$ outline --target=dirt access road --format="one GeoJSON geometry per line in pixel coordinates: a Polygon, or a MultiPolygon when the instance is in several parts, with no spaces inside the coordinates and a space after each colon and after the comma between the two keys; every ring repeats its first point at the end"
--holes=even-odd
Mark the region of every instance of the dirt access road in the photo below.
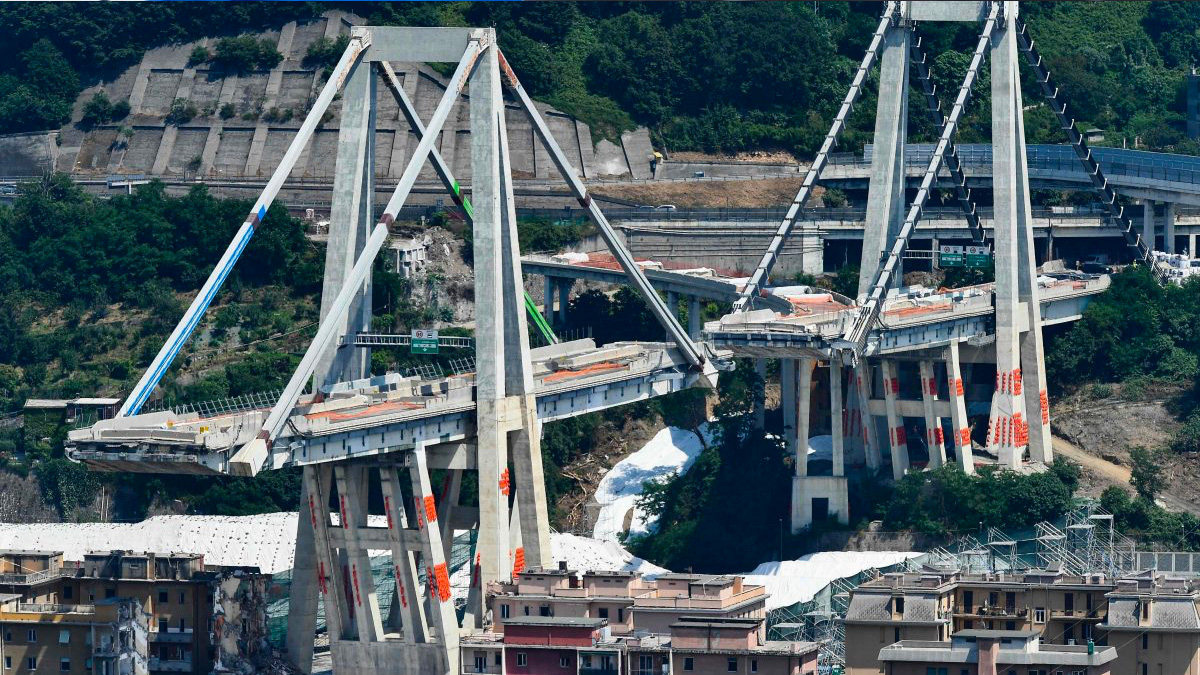
{"type": "MultiPolygon", "coordinates": [[[[1085,451],[1063,438],[1053,436],[1053,449],[1056,455],[1061,455],[1084,468],[1105,482],[1126,487],[1130,486],[1131,472],[1127,467],[1109,461],[1085,451]]],[[[1160,505],[1172,511],[1185,512],[1200,516],[1200,507],[1168,491],[1163,491],[1156,500],[1160,505]]]]}

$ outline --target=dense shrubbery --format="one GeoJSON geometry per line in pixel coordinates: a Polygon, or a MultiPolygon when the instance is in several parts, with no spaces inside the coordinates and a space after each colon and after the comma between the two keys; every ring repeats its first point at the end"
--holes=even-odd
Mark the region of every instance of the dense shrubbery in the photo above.
{"type": "MultiPolygon", "coordinates": [[[[637,124],[647,125],[670,150],[696,149],[732,151],[773,147],[811,154],[822,138],[878,17],[878,3],[557,3],[366,3],[352,8],[376,25],[495,25],[506,54],[531,94],[590,123],[596,135],[612,138],[637,124]]],[[[1200,23],[1200,8],[1191,2],[1111,3],[1059,2],[1033,3],[1023,12],[1056,79],[1080,124],[1103,128],[1114,142],[1137,137],[1152,148],[1197,150],[1184,136],[1182,95],[1186,70],[1199,58],[1194,35],[1200,23]]],[[[210,35],[213,25],[227,31],[248,31],[318,14],[327,4],[313,3],[147,5],[115,3],[90,7],[53,3],[0,5],[0,36],[14,57],[0,67],[0,132],[53,128],[64,122],[79,88],[77,71],[88,79],[134,60],[147,47],[210,35]]],[[[953,97],[978,34],[976,24],[923,24],[939,92],[953,97]]],[[[271,67],[280,59],[274,45],[249,35],[219,39],[212,54],[195,50],[192,63],[208,60],[235,71],[271,67]]],[[[985,69],[959,133],[961,142],[986,140],[989,94],[985,69]]],[[[1026,131],[1033,141],[1061,142],[1061,131],[1031,92],[1026,131]]],[[[872,132],[874,88],[869,87],[851,122],[843,148],[856,149],[872,132]]],[[[308,66],[329,68],[345,46],[337,40],[319,40],[305,54],[308,66]]],[[[916,107],[909,117],[927,135],[933,130],[916,107]]],[[[1027,93],[1038,88],[1025,73],[1027,93]]]]}
{"type": "Polygon", "coordinates": [[[1084,312],[1083,318],[1063,334],[1053,338],[1048,346],[1047,358],[1048,380],[1059,391],[1092,382],[1121,382],[1144,376],[1161,378],[1177,382],[1189,382],[1197,375],[1197,356],[1200,352],[1200,283],[1191,280],[1183,286],[1160,286],[1144,267],[1129,269],[1112,277],[1112,285],[1108,291],[1094,299],[1084,312]]]}
{"type": "Polygon", "coordinates": [[[284,58],[271,40],[250,35],[243,35],[236,37],[227,37],[219,39],[215,45],[215,51],[211,59],[214,64],[228,71],[241,73],[251,70],[268,70],[275,67],[284,58]]]}
{"type": "Polygon", "coordinates": [[[1071,508],[1073,494],[1078,484],[1078,467],[1061,459],[1056,460],[1048,471],[1030,474],[984,468],[974,475],[966,475],[953,463],[928,472],[910,472],[896,484],[879,510],[888,529],[910,529],[929,534],[941,535],[993,527],[1004,529],[1019,529],[1039,522],[1056,520],[1071,508]]]}

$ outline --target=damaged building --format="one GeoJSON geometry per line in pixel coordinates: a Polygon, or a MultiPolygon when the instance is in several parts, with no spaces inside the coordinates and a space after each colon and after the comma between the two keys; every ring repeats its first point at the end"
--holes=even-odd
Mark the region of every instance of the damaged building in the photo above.
{"type": "Polygon", "coordinates": [[[252,567],[205,566],[202,554],[117,551],[89,552],[79,561],[65,560],[62,551],[0,551],[0,658],[6,673],[60,672],[99,675],[147,675],[161,673],[260,673],[272,661],[266,626],[266,596],[271,577],[252,567]]]}

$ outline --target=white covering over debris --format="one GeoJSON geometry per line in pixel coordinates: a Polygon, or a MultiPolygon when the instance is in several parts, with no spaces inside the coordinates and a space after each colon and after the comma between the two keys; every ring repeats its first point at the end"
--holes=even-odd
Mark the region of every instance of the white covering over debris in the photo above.
{"type": "Polygon", "coordinates": [[[870,568],[886,567],[922,554],[916,552],[842,551],[828,551],[805,555],[798,559],[780,562],[776,561],[761,563],[751,572],[744,575],[746,584],[765,585],[769,596],[765,607],[769,610],[811,600],[815,594],[835,579],[852,576],[870,568]]]}
{"type": "Polygon", "coordinates": [[[26,524],[0,523],[0,548],[11,549],[62,551],[67,560],[82,561],[85,552],[119,550],[162,553],[173,552],[204,554],[206,564],[258,566],[263,573],[275,573],[292,568],[297,520],[296,513],[270,513],[251,516],[206,516],[184,515],[156,516],[138,523],[42,523],[26,524]]]}
{"type": "MultiPolygon", "coordinates": [[[[259,567],[262,572],[272,574],[289,570],[293,567],[297,514],[282,512],[240,517],[183,515],[157,516],[138,523],[44,523],[26,524],[0,523],[0,549],[63,551],[66,560],[82,561],[85,553],[92,551],[124,550],[142,552],[175,552],[204,554],[206,564],[259,567]]],[[[598,541],[570,534],[554,533],[551,540],[554,560],[565,560],[573,570],[635,570],[648,574],[663,573],[667,570],[635,557],[616,543],[598,541]]],[[[381,555],[387,551],[372,551],[381,555]]]]}
{"type": "MultiPolygon", "coordinates": [[[[632,534],[643,534],[653,527],[653,519],[648,520],[636,507],[636,501],[642,493],[644,482],[686,472],[705,447],[699,436],[692,431],[674,427],[668,427],[661,430],[643,447],[616,464],[607,472],[598,485],[595,498],[601,507],[593,532],[593,538],[616,543],[619,532],[626,531],[625,522],[629,520],[628,531],[632,534]]],[[[712,438],[706,424],[701,431],[712,438]]]]}
{"type": "Polygon", "coordinates": [[[553,533],[551,541],[552,553],[555,561],[566,561],[568,568],[579,571],[634,571],[650,576],[666,573],[670,571],[633,555],[616,542],[599,540],[566,533],[553,533]]]}

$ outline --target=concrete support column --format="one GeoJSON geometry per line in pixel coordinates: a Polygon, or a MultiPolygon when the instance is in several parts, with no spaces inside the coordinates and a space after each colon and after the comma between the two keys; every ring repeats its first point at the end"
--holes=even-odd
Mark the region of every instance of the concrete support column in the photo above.
{"type": "Polygon", "coordinates": [[[755,396],[753,404],[753,421],[755,429],[761,431],[765,429],[765,386],[767,370],[767,359],[759,358],[755,360],[755,372],[763,387],[764,391],[755,396]]]}
{"type": "Polygon", "coordinates": [[[796,433],[796,421],[797,407],[796,403],[797,389],[797,359],[780,359],[781,401],[782,425],[782,432],[786,448],[789,453],[795,456],[798,445],[796,433]]]}
{"type": "Polygon", "coordinates": [[[960,467],[964,473],[970,474],[974,473],[974,465],[970,433],[965,402],[965,392],[959,353],[959,346],[957,342],[951,342],[947,350],[947,358],[946,362],[949,398],[951,406],[951,415],[953,427],[953,441],[955,445],[957,458],[960,467]]]}
{"type": "MultiPolygon", "coordinates": [[[[477,585],[484,590],[489,582],[511,580],[512,563],[509,545],[509,506],[510,480],[508,475],[509,453],[507,429],[511,412],[507,397],[504,277],[503,252],[503,187],[500,174],[498,119],[502,108],[496,49],[489,49],[480,56],[471,78],[469,105],[471,129],[473,227],[476,285],[476,345],[477,447],[479,522],[476,559],[479,570],[477,585]]],[[[483,618],[482,607],[472,607],[467,610],[477,623],[483,618]]]]}
{"type": "Polygon", "coordinates": [[[902,418],[897,413],[897,402],[899,385],[894,362],[883,358],[881,362],[881,370],[885,399],[885,404],[889,433],[889,443],[894,480],[900,480],[909,467],[906,432],[902,418]]]}
{"type": "Polygon", "coordinates": [[[874,419],[871,413],[869,404],[872,382],[872,370],[866,359],[860,359],[854,371],[858,406],[861,416],[862,434],[866,465],[873,472],[878,470],[882,464],[882,455],[874,419]]]}
{"type": "Polygon", "coordinates": [[[544,275],[544,292],[543,296],[544,302],[543,316],[548,322],[553,322],[555,318],[555,307],[556,279],[549,275],[544,275]]]}
{"type": "Polygon", "coordinates": [[[1148,247],[1153,250],[1157,249],[1156,243],[1155,208],[1155,203],[1151,200],[1143,200],[1144,215],[1143,216],[1143,232],[1142,237],[1148,247]]]}
{"type": "MultiPolygon", "coordinates": [[[[991,407],[991,432],[988,445],[998,457],[1001,465],[1015,468],[1020,464],[1026,444],[1024,430],[1024,402],[1020,395],[1021,370],[1020,327],[1026,321],[1018,321],[1022,276],[1030,273],[1020,248],[1029,226],[1027,178],[1024,174],[1025,159],[1020,87],[1017,63],[1016,2],[1006,2],[1006,16],[998,34],[992,39],[991,60],[994,218],[996,342],[997,384],[991,407]]],[[[1035,301],[1030,312],[1040,314],[1040,307],[1035,301]]],[[[1032,241],[1032,232],[1028,229],[1029,245],[1032,241]]],[[[1033,257],[1030,245],[1027,256],[1033,257]]],[[[1030,292],[1036,294],[1036,283],[1030,292]]],[[[1040,331],[1029,331],[1040,336],[1040,331]]]]}
{"type": "MultiPolygon", "coordinates": [[[[373,211],[375,118],[374,105],[376,81],[369,63],[361,62],[351,71],[344,87],[336,164],[339,169],[334,178],[329,237],[327,246],[322,295],[321,316],[328,314],[347,276],[362,251],[375,223],[373,211]]],[[[313,377],[314,387],[366,377],[369,372],[369,349],[338,349],[336,340],[319,359],[313,377]]],[[[368,276],[339,329],[341,336],[369,330],[372,313],[370,276],[368,276]]]]}
{"type": "Polygon", "coordinates": [[[689,336],[694,340],[698,339],[702,330],[701,303],[699,296],[688,296],[688,322],[689,336]]]}
{"type": "Polygon", "coordinates": [[[312,673],[312,665],[318,604],[318,568],[313,526],[316,519],[308,511],[309,496],[308,487],[309,481],[302,481],[301,506],[297,524],[297,532],[290,594],[286,646],[288,660],[305,674],[312,673]]]}
{"type": "Polygon", "coordinates": [[[844,431],[843,427],[844,411],[843,383],[844,379],[842,365],[840,359],[835,358],[830,360],[830,384],[832,451],[832,475],[836,477],[845,475],[844,446],[844,431]]]}
{"type": "Polygon", "coordinates": [[[1164,203],[1164,250],[1168,253],[1176,253],[1175,238],[1175,203],[1169,202],[1164,203]]]}
{"type": "Polygon", "coordinates": [[[1188,249],[1188,253],[1190,257],[1194,258],[1198,257],[1197,244],[1197,234],[1189,234],[1188,237],[1189,244],[1188,249]]]}
{"type": "Polygon", "coordinates": [[[796,433],[795,476],[807,476],[807,469],[809,442],[812,384],[812,379],[815,362],[812,358],[799,358],[797,393],[796,433]]]}
{"type": "Polygon", "coordinates": [[[919,363],[919,369],[921,380],[922,400],[926,429],[926,439],[929,455],[929,468],[937,468],[942,466],[946,463],[945,440],[940,417],[935,412],[935,402],[937,398],[938,386],[937,380],[934,374],[934,365],[932,361],[922,359],[919,363]]]}
{"type": "Polygon", "coordinates": [[[564,326],[567,324],[567,313],[569,305],[569,296],[574,283],[573,279],[562,279],[559,284],[559,298],[557,312],[559,325],[564,326]]]}
{"type": "MultiPolygon", "coordinates": [[[[666,302],[667,308],[671,316],[678,319],[679,296],[677,292],[671,291],[666,291],[666,302]]],[[[670,343],[671,339],[669,333],[667,333],[664,340],[670,343]]]]}
{"type": "MultiPolygon", "coordinates": [[[[889,30],[884,36],[880,61],[878,107],[873,144],[874,150],[869,188],[858,288],[858,296],[861,300],[869,290],[880,264],[881,254],[887,250],[901,227],[905,214],[905,145],[906,141],[910,59],[910,29],[889,30]]],[[[896,270],[897,279],[903,275],[902,267],[896,270]]]]}

